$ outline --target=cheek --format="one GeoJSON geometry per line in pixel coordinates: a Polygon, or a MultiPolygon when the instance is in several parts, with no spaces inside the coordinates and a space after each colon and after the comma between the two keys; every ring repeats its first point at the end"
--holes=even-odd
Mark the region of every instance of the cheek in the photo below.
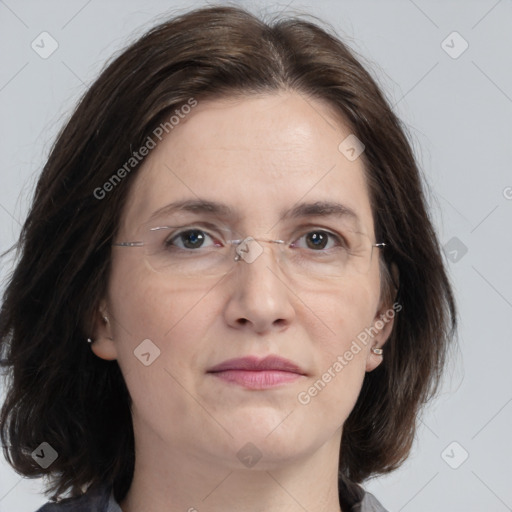
{"type": "Polygon", "coordinates": [[[379,297],[379,278],[378,273],[376,275],[370,274],[366,276],[347,279],[337,287],[315,294],[304,295],[304,304],[312,311],[308,314],[311,318],[316,317],[320,322],[311,322],[310,338],[324,348],[319,352],[330,358],[347,350],[353,340],[366,328],[372,325],[378,307],[379,297]]]}
{"type": "Polygon", "coordinates": [[[199,363],[202,342],[212,317],[206,310],[213,307],[211,302],[196,290],[176,289],[166,277],[128,263],[120,263],[111,276],[109,291],[109,308],[114,319],[113,328],[113,337],[117,350],[117,359],[132,400],[132,410],[136,416],[156,425],[160,416],[167,425],[172,417],[197,416],[197,405],[184,390],[195,389],[194,380],[199,363]]]}
{"type": "Polygon", "coordinates": [[[135,252],[127,256],[113,261],[112,270],[109,286],[109,307],[117,323],[119,338],[130,338],[135,341],[152,336],[159,340],[163,340],[186,319],[200,299],[201,295],[200,291],[189,286],[183,285],[179,288],[168,274],[158,273],[147,267],[143,260],[135,252]]]}
{"type": "Polygon", "coordinates": [[[200,313],[204,308],[203,293],[193,289],[177,289],[168,276],[150,271],[138,262],[126,258],[113,264],[113,271],[110,278],[108,307],[113,319],[113,336],[116,346],[119,364],[124,373],[128,374],[134,371],[137,378],[146,379],[148,375],[147,368],[168,368],[174,373],[182,373],[181,368],[189,368],[198,349],[193,340],[202,339],[201,332],[206,329],[207,316],[200,313]],[[141,353],[147,354],[149,351],[150,356],[141,359],[141,353]],[[152,361],[147,367],[142,363],[152,361]]]}
{"type": "Polygon", "coordinates": [[[318,415],[333,431],[343,424],[354,406],[360,391],[366,370],[366,361],[371,343],[364,339],[365,329],[371,327],[378,304],[379,295],[378,276],[369,275],[364,279],[346,281],[343,289],[319,295],[315,298],[310,295],[311,307],[315,317],[319,318],[321,322],[312,322],[309,336],[315,346],[315,372],[297,398],[301,408],[305,407],[308,414],[318,415]]]}

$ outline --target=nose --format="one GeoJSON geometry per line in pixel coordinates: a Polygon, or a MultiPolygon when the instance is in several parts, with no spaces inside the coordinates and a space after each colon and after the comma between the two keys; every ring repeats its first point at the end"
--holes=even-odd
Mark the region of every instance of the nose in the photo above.
{"type": "Polygon", "coordinates": [[[224,313],[226,321],[232,328],[250,330],[259,334],[285,330],[293,321],[296,313],[292,302],[294,294],[287,284],[286,279],[279,267],[278,261],[279,255],[279,247],[274,244],[251,240],[246,244],[237,249],[235,268],[230,274],[230,293],[224,313]]]}

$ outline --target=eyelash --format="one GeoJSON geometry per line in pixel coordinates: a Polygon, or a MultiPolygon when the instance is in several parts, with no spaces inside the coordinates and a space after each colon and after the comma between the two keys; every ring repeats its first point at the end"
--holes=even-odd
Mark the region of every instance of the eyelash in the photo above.
{"type": "MultiPolygon", "coordinates": [[[[199,227],[190,227],[174,233],[166,239],[164,243],[167,249],[172,249],[172,248],[188,252],[193,252],[197,249],[189,249],[175,246],[174,240],[179,240],[182,235],[196,231],[208,236],[212,240],[214,244],[223,243],[219,241],[211,234],[207,231],[199,227]]],[[[301,234],[296,240],[298,240],[312,233],[319,233],[323,235],[327,235],[331,239],[335,241],[337,247],[347,248],[348,245],[344,237],[322,228],[315,228],[301,234]]],[[[317,251],[313,249],[310,249],[315,252],[325,252],[330,249],[321,249],[317,251]]],[[[293,242],[292,247],[293,245],[297,242],[293,242]]]]}

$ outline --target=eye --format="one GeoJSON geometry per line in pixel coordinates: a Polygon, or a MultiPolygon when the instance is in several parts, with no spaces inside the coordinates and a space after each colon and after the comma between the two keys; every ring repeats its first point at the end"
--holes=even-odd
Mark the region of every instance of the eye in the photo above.
{"type": "Polygon", "coordinates": [[[311,249],[316,251],[333,248],[333,244],[339,247],[346,247],[345,241],[339,236],[327,231],[318,229],[306,233],[299,238],[298,242],[294,242],[293,246],[295,247],[311,249]],[[300,241],[304,240],[304,242],[300,241]]]}
{"type": "Polygon", "coordinates": [[[171,249],[174,247],[185,250],[193,249],[197,249],[205,247],[210,247],[214,246],[218,247],[222,246],[221,242],[215,239],[205,231],[197,228],[192,228],[181,231],[165,240],[165,244],[166,248],[171,249]],[[209,239],[214,244],[207,245],[209,239]]]}

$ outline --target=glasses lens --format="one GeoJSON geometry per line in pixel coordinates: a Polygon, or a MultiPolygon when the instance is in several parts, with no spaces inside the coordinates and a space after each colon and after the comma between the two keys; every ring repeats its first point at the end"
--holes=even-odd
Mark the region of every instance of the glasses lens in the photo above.
{"type": "Polygon", "coordinates": [[[220,228],[208,229],[204,227],[188,227],[163,226],[148,228],[143,235],[143,245],[147,262],[152,269],[158,272],[172,273],[177,276],[188,277],[198,277],[219,276],[229,271],[233,263],[231,242],[232,234],[230,230],[220,228]]]}
{"type": "Polygon", "coordinates": [[[148,265],[157,272],[171,273],[178,277],[194,278],[215,277],[221,276],[232,270],[237,263],[253,264],[263,253],[266,245],[270,245],[281,267],[290,277],[301,276],[307,280],[341,278],[354,274],[364,274],[368,272],[372,261],[373,245],[369,237],[363,233],[347,230],[334,234],[320,229],[308,231],[291,241],[283,243],[245,237],[231,230],[217,227],[208,228],[200,226],[178,227],[162,226],[145,229],[143,236],[143,245],[148,265]]]}
{"type": "Polygon", "coordinates": [[[322,279],[345,278],[349,276],[368,273],[371,265],[373,245],[370,239],[366,234],[354,231],[344,230],[335,236],[322,230],[310,232],[304,236],[300,247],[289,247],[286,251],[286,257],[282,261],[292,275],[310,276],[314,279],[322,279]]]}

